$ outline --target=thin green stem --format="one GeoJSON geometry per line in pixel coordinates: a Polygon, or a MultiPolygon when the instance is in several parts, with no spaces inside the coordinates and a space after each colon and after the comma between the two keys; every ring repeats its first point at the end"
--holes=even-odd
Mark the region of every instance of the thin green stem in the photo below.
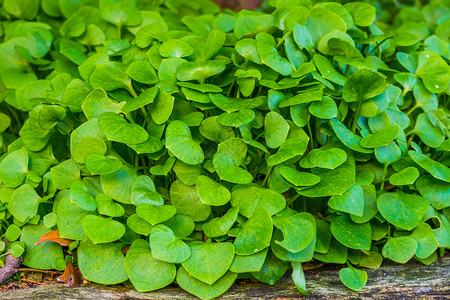
{"type": "Polygon", "coordinates": [[[312,132],[311,125],[310,127],[310,122],[308,122],[307,125],[310,137],[311,146],[311,150],[314,149],[314,138],[312,132]]]}
{"type": "Polygon", "coordinates": [[[385,164],[384,166],[383,173],[382,181],[380,190],[383,190],[384,188],[385,180],[387,173],[387,171],[389,164],[385,164]]]}
{"type": "Polygon", "coordinates": [[[292,31],[287,31],[278,42],[276,46],[277,49],[281,46],[287,37],[289,37],[292,33],[292,31]]]}
{"type": "Polygon", "coordinates": [[[383,40],[379,43],[377,43],[377,45],[370,51],[366,57],[369,56],[371,56],[372,53],[381,46],[384,42],[388,40],[388,38],[387,38],[383,40]]]}
{"type": "Polygon", "coordinates": [[[273,167],[269,167],[267,171],[266,175],[262,184],[263,187],[266,187],[268,182],[268,180],[272,171],[273,167]]]}
{"type": "Polygon", "coordinates": [[[355,115],[354,117],[352,126],[351,130],[354,134],[356,132],[356,128],[359,117],[360,116],[361,106],[362,101],[359,101],[357,107],[356,112],[355,110],[355,115]]]}
{"type": "Polygon", "coordinates": [[[413,106],[406,114],[408,116],[418,108],[419,107],[417,104],[413,106]]]}

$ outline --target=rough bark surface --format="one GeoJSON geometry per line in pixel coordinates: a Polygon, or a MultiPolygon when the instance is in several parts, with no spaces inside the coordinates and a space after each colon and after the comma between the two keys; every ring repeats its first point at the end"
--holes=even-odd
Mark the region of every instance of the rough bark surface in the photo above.
{"type": "MultiPolygon", "coordinates": [[[[341,266],[332,265],[313,270],[305,271],[309,295],[308,299],[450,299],[450,256],[446,255],[437,262],[428,266],[417,263],[409,263],[405,265],[387,264],[376,270],[366,269],[369,278],[366,286],[361,292],[354,292],[346,288],[339,280],[338,271],[341,266]]],[[[195,298],[175,286],[171,286],[159,291],[147,293],[140,293],[122,286],[105,287],[93,284],[86,284],[76,288],[68,288],[61,284],[42,285],[35,288],[17,290],[0,293],[0,298],[4,300],[9,299],[118,299],[184,299],[195,298]]],[[[237,283],[224,295],[219,299],[291,299],[300,298],[301,294],[297,291],[288,274],[273,286],[246,281],[237,283]]]]}
{"type": "Polygon", "coordinates": [[[17,272],[22,262],[22,257],[17,257],[17,258],[11,255],[7,255],[5,259],[5,264],[3,268],[0,268],[0,283],[2,283],[8,280],[14,276],[17,272]]]}

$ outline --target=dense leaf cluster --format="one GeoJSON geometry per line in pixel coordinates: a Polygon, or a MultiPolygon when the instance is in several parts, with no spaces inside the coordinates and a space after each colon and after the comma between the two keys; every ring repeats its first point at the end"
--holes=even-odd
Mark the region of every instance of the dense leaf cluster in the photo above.
{"type": "Polygon", "coordinates": [[[301,293],[306,293],[302,264],[312,260],[349,265],[338,273],[344,284],[355,291],[363,288],[368,276],[361,268],[378,268],[385,258],[402,264],[413,258],[425,264],[433,263],[450,245],[450,68],[449,63],[450,9],[447,1],[433,1],[423,7],[404,7],[396,1],[376,22],[376,7],[359,1],[342,4],[335,2],[312,3],[308,0],[271,0],[264,4],[264,11],[224,11],[208,0],[5,0],[1,1],[0,53],[0,154],[0,234],[12,243],[0,242],[0,251],[23,257],[26,267],[64,270],[67,260],[77,264],[86,280],[108,285],[130,281],[138,291],[152,291],[176,282],[183,289],[206,300],[226,292],[236,279],[252,277],[272,285],[291,267],[293,280],[301,293]],[[67,249],[51,240],[35,245],[39,237],[57,229],[61,238],[73,241],[67,249]]]}

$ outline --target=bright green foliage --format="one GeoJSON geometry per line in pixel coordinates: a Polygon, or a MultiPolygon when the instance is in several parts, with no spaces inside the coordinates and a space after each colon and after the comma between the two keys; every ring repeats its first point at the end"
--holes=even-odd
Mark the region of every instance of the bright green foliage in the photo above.
{"type": "Polygon", "coordinates": [[[420,8],[406,4],[420,1],[350,1],[268,0],[257,11],[234,11],[222,9],[209,0],[148,1],[144,0],[2,0],[0,6],[2,17],[0,29],[0,235],[12,243],[0,245],[0,256],[23,256],[26,267],[63,270],[72,258],[88,281],[109,285],[128,281],[140,292],[153,291],[175,283],[188,292],[205,300],[225,294],[239,275],[273,285],[291,268],[293,281],[300,294],[307,294],[302,264],[314,259],[327,263],[349,264],[338,273],[343,284],[355,291],[363,289],[368,275],[361,268],[378,268],[386,258],[401,264],[413,259],[430,264],[450,246],[450,121],[449,10],[443,0],[422,1],[420,8]],[[62,238],[73,240],[69,253],[51,240],[35,245],[40,237],[56,229],[62,238]]]}

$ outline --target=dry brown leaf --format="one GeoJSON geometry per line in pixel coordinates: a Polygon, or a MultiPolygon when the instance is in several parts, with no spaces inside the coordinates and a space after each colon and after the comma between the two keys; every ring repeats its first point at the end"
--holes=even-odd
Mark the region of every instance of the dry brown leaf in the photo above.
{"type": "Polygon", "coordinates": [[[81,277],[77,267],[76,269],[71,262],[68,262],[64,272],[63,275],[62,275],[57,278],[57,281],[66,283],[65,284],[65,286],[72,287],[77,287],[79,286],[81,282],[81,277]]]}
{"type": "Polygon", "coordinates": [[[45,241],[50,241],[55,242],[63,246],[69,246],[73,241],[68,239],[64,239],[59,236],[59,230],[55,230],[44,235],[34,244],[37,245],[45,241]]]}

